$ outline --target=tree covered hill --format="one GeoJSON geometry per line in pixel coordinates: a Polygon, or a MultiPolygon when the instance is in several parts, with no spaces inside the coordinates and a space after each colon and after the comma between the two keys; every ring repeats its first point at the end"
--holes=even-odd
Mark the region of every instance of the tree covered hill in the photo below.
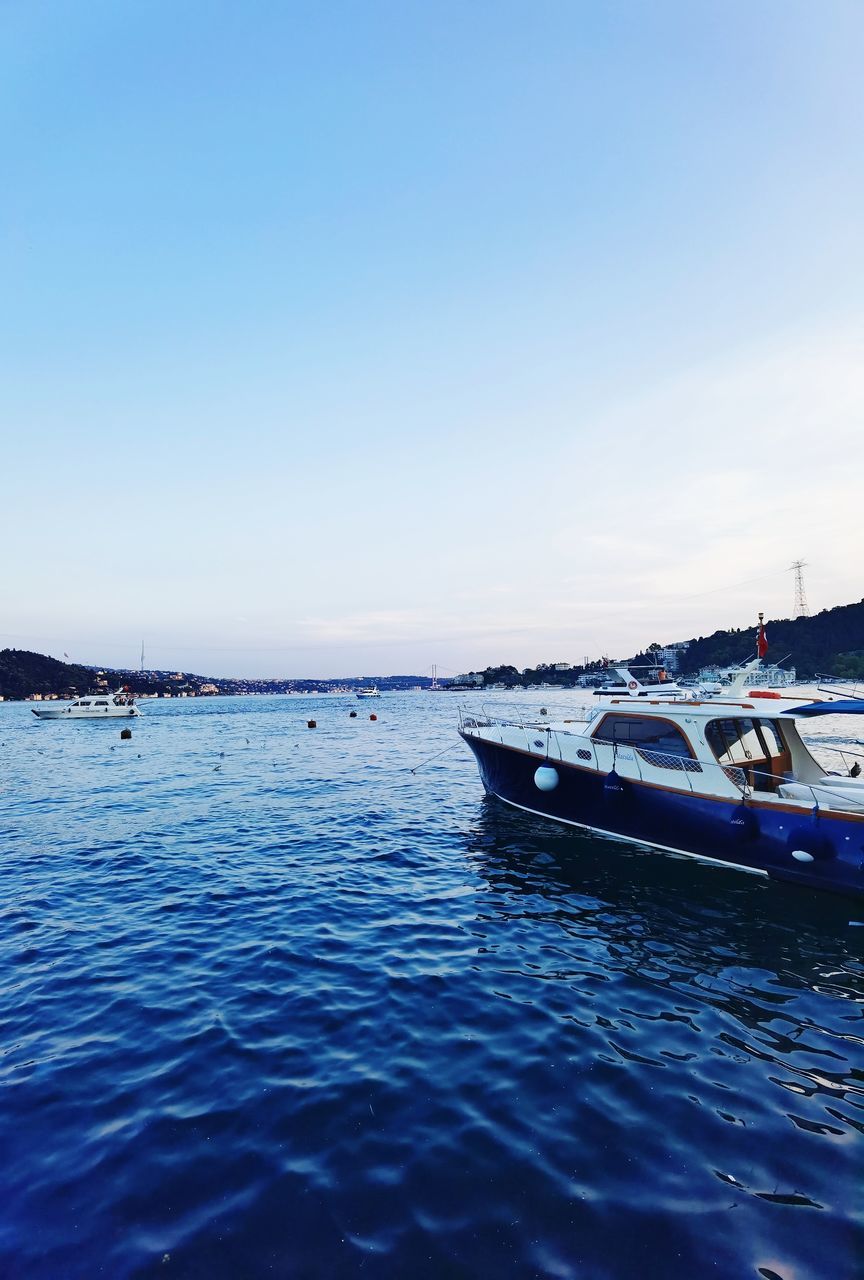
{"type": "MultiPolygon", "coordinates": [[[[807,678],[822,674],[855,678],[864,677],[864,600],[826,610],[811,617],[792,619],[766,620],[765,627],[769,648],[765,661],[778,661],[788,657],[788,663],[795,666],[799,676],[807,678]]],[[[688,648],[681,656],[681,671],[689,674],[710,665],[724,666],[744,661],[755,654],[757,627],[716,632],[710,636],[691,640],[688,648]]]]}
{"type": "Polygon", "coordinates": [[[7,699],[23,698],[35,693],[86,693],[94,686],[95,671],[88,667],[63,662],[45,655],[23,650],[3,649],[0,653],[0,695],[7,699]]]}
{"type": "MultiPolygon", "coordinates": [[[[807,679],[819,675],[864,679],[864,605],[863,601],[836,607],[807,618],[767,620],[765,624],[769,648],[765,661],[787,660],[787,665],[794,665],[800,678],[807,679]]],[[[735,665],[755,656],[757,631],[755,627],[717,631],[712,636],[690,639],[687,650],[679,650],[681,676],[695,673],[704,667],[735,665]]],[[[478,673],[480,687],[502,684],[510,689],[534,685],[571,687],[583,673],[606,677],[605,663],[597,661],[586,667],[575,665],[559,670],[562,664],[552,663],[520,671],[512,665],[491,666],[478,673]]],[[[647,666],[661,662],[662,645],[655,642],[629,659],[621,659],[621,664],[647,666]]]]}

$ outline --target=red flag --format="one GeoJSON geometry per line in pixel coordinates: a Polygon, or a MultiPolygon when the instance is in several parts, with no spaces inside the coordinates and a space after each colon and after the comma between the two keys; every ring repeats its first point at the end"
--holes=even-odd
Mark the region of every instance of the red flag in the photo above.
{"type": "Polygon", "coordinates": [[[767,637],[762,620],[762,615],[760,615],[760,619],[756,645],[758,658],[763,659],[768,649],[767,637]]]}

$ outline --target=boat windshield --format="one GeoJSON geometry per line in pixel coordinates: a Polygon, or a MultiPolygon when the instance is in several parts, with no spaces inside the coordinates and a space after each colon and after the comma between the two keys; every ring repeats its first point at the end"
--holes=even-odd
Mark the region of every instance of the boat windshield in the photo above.
{"type": "Polygon", "coordinates": [[[706,739],[719,762],[725,764],[744,764],[754,760],[761,760],[783,754],[785,747],[778,727],[774,721],[743,717],[715,719],[705,726],[706,739]]]}
{"type": "Polygon", "coordinates": [[[719,764],[743,770],[747,781],[759,790],[774,790],[780,781],[789,775],[791,768],[791,756],[777,721],[752,717],[727,717],[710,721],[705,727],[705,737],[719,764]]]}

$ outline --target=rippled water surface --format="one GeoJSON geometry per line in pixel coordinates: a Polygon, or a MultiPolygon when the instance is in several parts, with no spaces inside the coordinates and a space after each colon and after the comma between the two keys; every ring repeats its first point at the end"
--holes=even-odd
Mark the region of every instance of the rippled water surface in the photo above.
{"type": "Polygon", "coordinates": [[[413,776],[410,767],[455,742],[453,696],[405,693],[370,704],[333,696],[150,703],[123,744],[116,724],[38,723],[25,705],[0,706],[2,863],[0,1033],[0,1275],[23,1280],[63,1277],[485,1277],[856,1277],[864,1259],[864,929],[852,924],[861,907],[731,871],[570,832],[485,800],[470,753],[460,744],[413,776]]]}

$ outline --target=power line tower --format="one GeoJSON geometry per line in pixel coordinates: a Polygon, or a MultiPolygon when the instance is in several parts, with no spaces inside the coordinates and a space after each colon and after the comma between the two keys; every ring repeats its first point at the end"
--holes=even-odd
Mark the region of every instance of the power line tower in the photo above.
{"type": "Polygon", "coordinates": [[[809,611],[804,584],[803,570],[807,563],[802,560],[796,560],[790,567],[795,575],[795,596],[793,618],[809,617],[809,611]]]}

